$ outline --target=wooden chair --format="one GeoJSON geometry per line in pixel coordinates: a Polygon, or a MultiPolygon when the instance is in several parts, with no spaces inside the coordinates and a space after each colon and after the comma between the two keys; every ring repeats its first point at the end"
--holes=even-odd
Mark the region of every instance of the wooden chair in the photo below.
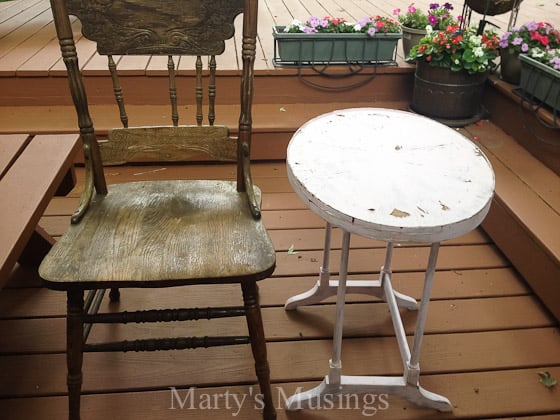
{"type": "Polygon", "coordinates": [[[262,414],[266,420],[276,418],[272,399],[264,333],[258,297],[257,281],[270,276],[275,267],[275,251],[261,220],[260,206],[261,192],[252,182],[250,173],[251,119],[258,0],[168,0],[164,2],[145,0],[51,0],[52,8],[63,58],[66,66],[85,154],[86,179],[84,192],[68,232],[57,242],[40,266],[40,274],[49,288],[67,291],[67,341],[69,418],[79,420],[83,351],[152,351],[250,343],[265,407],[262,414]],[[130,127],[114,55],[162,55],[168,57],[169,87],[172,120],[168,126],[148,127],[130,127]],[[120,288],[155,288],[204,284],[210,286],[240,283],[244,305],[235,307],[97,313],[105,289],[111,289],[110,298],[118,301],[120,288]],[[249,337],[185,337],[88,344],[87,337],[92,323],[183,321],[228,316],[246,316],[249,337]],[[89,112],[84,82],[81,78],[69,15],[78,16],[84,36],[96,42],[99,54],[107,55],[118,111],[123,127],[110,130],[107,140],[98,140],[89,112]],[[236,181],[188,180],[135,182],[107,186],[102,165],[124,164],[144,159],[179,162],[200,158],[202,152],[213,160],[238,162],[236,181]],[[222,54],[226,40],[234,35],[234,20],[241,12],[243,16],[241,88],[237,137],[230,136],[228,127],[215,125],[216,55],[222,54]],[[174,56],[196,56],[196,125],[179,125],[174,56]],[[203,102],[208,105],[208,123],[203,125],[203,102]],[[203,80],[207,81],[209,98],[203,101],[203,80]],[[208,69],[203,71],[203,57],[208,57],[208,69]]]}

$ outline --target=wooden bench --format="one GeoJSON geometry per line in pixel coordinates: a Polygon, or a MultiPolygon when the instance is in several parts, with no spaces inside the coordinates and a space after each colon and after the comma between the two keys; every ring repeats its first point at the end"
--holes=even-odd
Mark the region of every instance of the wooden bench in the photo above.
{"type": "Polygon", "coordinates": [[[54,135],[40,135],[15,134],[11,135],[0,135],[0,289],[5,285],[17,261],[25,265],[37,265],[55,241],[37,224],[48,204],[57,191],[62,194],[68,193],[74,184],[73,169],[73,159],[80,146],[78,134],[54,135]]]}

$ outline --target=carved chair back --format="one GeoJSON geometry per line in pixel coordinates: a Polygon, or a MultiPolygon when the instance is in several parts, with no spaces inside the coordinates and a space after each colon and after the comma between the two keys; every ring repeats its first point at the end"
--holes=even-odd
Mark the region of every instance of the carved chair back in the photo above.
{"type": "Polygon", "coordinates": [[[85,214],[94,192],[105,195],[107,191],[102,165],[124,164],[138,160],[167,161],[183,161],[198,157],[203,153],[215,160],[237,162],[237,190],[245,192],[254,217],[260,217],[259,207],[254,195],[250,172],[251,116],[253,73],[257,28],[257,0],[67,0],[51,0],[57,33],[68,74],[71,92],[78,116],[78,122],[84,146],[86,173],[86,185],[84,197],[72,220],[75,224],[85,214]],[[129,116],[125,102],[126,94],[120,84],[117,57],[128,55],[167,56],[168,88],[171,120],[167,126],[129,127],[129,116]],[[78,17],[85,37],[97,43],[98,54],[106,55],[117,106],[122,127],[110,130],[106,140],[97,137],[89,110],[87,96],[78,60],[70,15],[78,17]],[[236,23],[235,17],[243,13],[241,45],[242,68],[237,136],[232,138],[228,127],[215,125],[216,71],[216,57],[224,52],[226,41],[234,36],[236,23]],[[176,70],[179,56],[194,56],[196,79],[194,92],[196,108],[195,121],[190,125],[180,125],[176,70]],[[203,123],[205,111],[207,121],[203,123]]]}

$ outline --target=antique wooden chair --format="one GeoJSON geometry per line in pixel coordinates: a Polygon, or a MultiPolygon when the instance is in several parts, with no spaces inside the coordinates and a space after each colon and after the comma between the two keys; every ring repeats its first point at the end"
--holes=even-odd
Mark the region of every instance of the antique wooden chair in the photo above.
{"type": "Polygon", "coordinates": [[[253,68],[255,56],[258,0],[168,0],[164,1],[136,0],[51,0],[52,10],[84,146],[86,175],[85,189],[68,231],[55,245],[40,265],[40,274],[49,288],[67,291],[67,342],[69,413],[71,419],[79,419],[83,351],[152,351],[250,343],[264,403],[263,418],[272,419],[276,416],[272,400],[266,348],[256,282],[271,275],[275,267],[275,251],[261,220],[260,205],[261,191],[251,183],[250,154],[252,122],[253,68]],[[159,55],[168,57],[169,82],[165,95],[170,97],[172,122],[168,126],[129,127],[127,110],[114,56],[159,55]],[[213,287],[220,284],[240,284],[244,304],[238,307],[97,313],[105,289],[110,289],[111,300],[119,300],[119,288],[145,288],[146,293],[157,287],[189,286],[203,284],[213,287]],[[186,337],[88,344],[85,340],[93,323],[184,321],[227,316],[246,316],[249,337],[186,337]],[[110,130],[106,140],[97,138],[89,111],[84,81],[81,76],[69,15],[78,16],[84,36],[96,42],[99,54],[107,55],[118,111],[123,127],[110,130]],[[202,152],[213,160],[237,162],[236,181],[190,180],[133,182],[107,186],[102,165],[124,164],[144,159],[179,162],[200,158],[202,152]],[[216,57],[224,52],[226,40],[234,36],[234,18],[243,13],[241,88],[237,137],[232,137],[227,127],[215,125],[216,57]],[[196,125],[179,125],[174,56],[195,56],[196,85],[192,92],[196,98],[196,125]],[[208,123],[203,125],[203,103],[208,106],[208,123]],[[208,86],[208,99],[203,100],[203,80],[208,86]],[[208,68],[203,71],[203,57],[208,57],[208,68]]]}

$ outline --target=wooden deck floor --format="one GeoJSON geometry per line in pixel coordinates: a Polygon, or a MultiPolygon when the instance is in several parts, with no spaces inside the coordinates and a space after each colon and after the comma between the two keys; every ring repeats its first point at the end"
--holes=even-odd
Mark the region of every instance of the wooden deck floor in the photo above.
{"type": "MultiPolygon", "coordinates": [[[[264,193],[264,218],[277,250],[278,267],[273,278],[261,282],[261,295],[273,382],[280,419],[354,419],[373,415],[393,419],[488,419],[493,418],[560,419],[560,387],[549,390],[539,383],[538,372],[547,371],[560,380],[560,329],[490,238],[481,229],[444,245],[441,250],[421,361],[423,386],[448,397],[454,405],[454,413],[442,414],[415,407],[397,397],[390,397],[387,404],[360,400],[328,409],[286,413],[283,400],[295,390],[313,388],[327,372],[334,315],[334,301],[288,313],[282,308],[286,298],[310,288],[317,278],[323,242],[323,222],[307,210],[291,190],[283,162],[256,163],[253,177],[264,193]]],[[[250,350],[245,346],[176,352],[85,355],[83,419],[259,419],[258,410],[254,410],[256,387],[250,350]],[[182,410],[174,401],[170,387],[176,387],[181,398],[193,397],[182,410]],[[234,399],[225,400],[226,393],[247,398],[238,413],[234,399]]],[[[35,272],[19,268],[14,271],[7,289],[0,290],[0,420],[61,419],[66,417],[65,376],[65,294],[43,289],[35,272]]],[[[0,4],[0,77],[33,79],[64,74],[47,0],[16,0],[0,4]]],[[[348,300],[343,358],[344,374],[400,375],[400,360],[386,304],[354,294],[348,300]]],[[[261,0],[260,45],[257,69],[263,73],[273,73],[271,26],[313,14],[343,16],[356,19],[366,14],[390,14],[395,7],[405,8],[411,0],[261,0]]],[[[126,291],[118,309],[142,309],[159,301],[161,306],[226,305],[235,292],[228,288],[201,288],[194,290],[126,291]]],[[[114,168],[107,171],[109,183],[135,179],[232,175],[230,166],[153,166],[114,168]]],[[[399,290],[419,299],[428,250],[425,246],[409,246],[396,249],[394,283],[399,290]]],[[[351,278],[376,277],[383,259],[383,244],[353,236],[350,262],[351,278]]],[[[54,199],[41,223],[54,236],[62,234],[78,201],[79,187],[67,197],[54,199]]],[[[545,20],[560,24],[560,7],[557,0],[524,0],[518,22],[545,20]]],[[[154,75],[166,67],[156,58],[141,63],[129,57],[120,60],[120,67],[139,75],[154,75]]],[[[185,334],[244,331],[242,319],[199,324],[185,334]]],[[[128,337],[127,331],[148,335],[156,329],[144,326],[94,328],[93,339],[128,337]]],[[[82,40],[78,46],[84,70],[95,75],[104,65],[90,44],[82,40]]],[[[406,331],[411,334],[416,314],[404,312],[406,331]]],[[[232,56],[222,65],[237,70],[237,59],[232,56]]],[[[507,15],[491,19],[504,28],[507,15]]],[[[424,8],[431,0],[417,0],[416,5],[424,8]]],[[[332,262],[334,272],[338,264],[336,250],[332,262]]],[[[178,67],[188,69],[186,60],[178,67]]]]}
{"type": "MultiPolygon", "coordinates": [[[[0,3],[0,77],[54,75],[65,74],[65,68],[59,57],[59,48],[57,43],[48,0],[15,0],[0,3]]],[[[259,47],[257,51],[256,70],[273,70],[274,43],[272,33],[272,26],[289,24],[295,17],[305,21],[310,15],[343,17],[351,21],[356,21],[364,16],[377,14],[391,16],[395,8],[406,9],[411,0],[283,0],[260,0],[259,31],[259,47]]],[[[558,2],[553,0],[523,0],[517,21],[518,25],[532,20],[551,22],[560,25],[560,7],[558,2]]],[[[166,69],[167,60],[161,57],[143,58],[128,56],[120,59],[118,63],[120,69],[139,75],[157,73],[166,69]]],[[[84,71],[94,74],[106,70],[106,60],[96,54],[94,44],[84,39],[80,39],[77,46],[79,57],[84,71]]],[[[222,69],[239,69],[240,59],[234,55],[224,56],[219,65],[222,69]]],[[[509,19],[509,13],[488,18],[491,22],[498,26],[498,31],[506,30],[509,19]]],[[[192,60],[184,59],[178,63],[178,72],[193,70],[192,60]]],[[[426,11],[431,0],[416,0],[414,5],[426,11]]],[[[464,1],[454,1],[455,13],[460,16],[464,1]]],[[[474,12],[471,23],[476,24],[481,17],[474,12]]],[[[400,47],[398,62],[403,65],[400,47]]],[[[80,31],[80,25],[76,21],[75,30],[80,31]]],[[[239,43],[239,38],[235,42],[239,43]]]]}
{"type": "MultiPolygon", "coordinates": [[[[421,360],[421,385],[448,397],[454,405],[453,413],[443,414],[415,407],[395,396],[376,402],[361,398],[348,403],[343,401],[331,408],[288,413],[284,409],[285,398],[299,388],[307,389],[317,384],[327,372],[334,316],[333,301],[288,313],[282,308],[286,298],[310,288],[317,278],[323,242],[323,222],[305,207],[291,190],[283,162],[256,163],[254,180],[264,190],[263,217],[277,250],[278,265],[273,277],[261,282],[261,296],[271,372],[280,419],[354,419],[374,415],[394,419],[446,419],[527,418],[545,420],[560,418],[560,388],[548,389],[539,382],[538,372],[547,371],[560,379],[560,330],[507,260],[481,229],[445,244],[441,249],[421,360]]],[[[259,419],[255,404],[256,384],[248,345],[204,350],[115,354],[86,354],[84,368],[83,419],[259,419]],[[239,411],[231,395],[246,399],[239,411]],[[177,397],[186,402],[181,410],[177,397]],[[170,386],[178,390],[174,398],[170,386]]],[[[0,292],[0,416],[3,420],[64,419],[66,410],[65,383],[65,294],[42,288],[34,271],[15,269],[8,287],[0,292]]],[[[400,359],[386,304],[364,296],[350,295],[348,299],[343,357],[344,374],[400,375],[400,359]]],[[[237,292],[228,287],[201,287],[196,289],[130,290],[123,293],[120,310],[144,309],[151,305],[228,305],[237,292]]],[[[141,179],[234,176],[231,166],[146,166],[107,169],[108,181],[114,183],[141,179]]],[[[402,246],[394,252],[394,282],[397,289],[419,299],[428,250],[426,246],[402,246]]],[[[376,277],[383,259],[383,244],[353,236],[350,269],[352,278],[376,277]]],[[[67,198],[54,198],[41,223],[53,235],[64,233],[77,202],[81,183],[67,198]]],[[[171,327],[176,334],[242,332],[245,328],[242,318],[193,324],[195,331],[183,332],[181,326],[171,327]]],[[[140,334],[161,333],[160,327],[139,326],[95,327],[91,339],[126,338],[129,330],[140,334]]],[[[416,318],[415,312],[403,312],[405,328],[410,335],[416,318]]],[[[336,232],[332,271],[337,272],[340,232],[336,232]]]]}

